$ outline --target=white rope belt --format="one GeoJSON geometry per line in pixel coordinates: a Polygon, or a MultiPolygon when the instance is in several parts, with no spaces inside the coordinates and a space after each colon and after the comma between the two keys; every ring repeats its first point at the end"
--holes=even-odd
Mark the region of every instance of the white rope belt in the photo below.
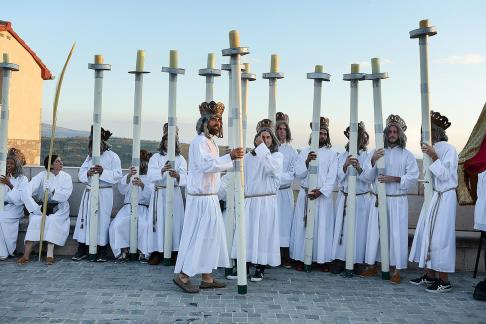
{"type": "Polygon", "coordinates": [[[275,193],[264,193],[260,194],[246,195],[245,194],[245,198],[252,198],[259,197],[274,196],[277,194],[275,193]]]}

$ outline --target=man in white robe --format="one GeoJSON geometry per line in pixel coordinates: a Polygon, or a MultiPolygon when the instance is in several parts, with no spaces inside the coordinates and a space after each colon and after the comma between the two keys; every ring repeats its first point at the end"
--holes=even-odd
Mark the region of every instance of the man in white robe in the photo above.
{"type": "MultiPolygon", "coordinates": [[[[408,189],[415,185],[419,175],[419,171],[415,157],[406,147],[407,138],[404,132],[407,128],[405,121],[399,115],[390,115],[386,121],[386,127],[384,131],[384,148],[372,152],[371,163],[367,164],[363,172],[363,177],[368,181],[385,183],[387,208],[387,219],[389,234],[390,272],[390,282],[400,284],[399,269],[407,269],[408,243],[408,200],[407,195],[408,189]],[[385,161],[385,173],[379,175],[376,162],[384,155],[385,161]]],[[[376,187],[370,201],[370,213],[367,233],[365,263],[370,266],[360,276],[367,277],[376,275],[379,270],[375,266],[379,249],[379,225],[376,187]]]]}
{"type": "Polygon", "coordinates": [[[451,124],[446,117],[437,112],[431,111],[432,146],[422,143],[422,151],[430,157],[433,162],[428,168],[432,174],[434,192],[428,210],[422,211],[418,221],[410,253],[409,261],[418,263],[419,267],[425,269],[424,275],[418,278],[410,280],[411,285],[427,285],[426,292],[440,293],[451,291],[452,287],[448,279],[448,274],[455,271],[456,241],[455,229],[457,201],[456,190],[458,183],[457,169],[458,165],[458,155],[454,147],[447,142],[448,138],[445,131],[451,124]]]}
{"type": "MultiPolygon", "coordinates": [[[[334,260],[334,265],[331,270],[335,274],[343,272],[346,258],[352,257],[355,265],[355,272],[360,272],[360,266],[364,263],[366,239],[366,235],[368,224],[371,183],[363,177],[363,170],[365,163],[369,161],[367,147],[369,139],[368,133],[366,132],[364,123],[360,122],[358,126],[358,137],[357,146],[358,155],[356,158],[349,155],[349,142],[346,146],[346,151],[340,154],[338,158],[337,169],[337,179],[340,190],[338,194],[336,206],[336,215],[333,238],[332,251],[332,257],[334,260]],[[348,191],[349,166],[353,166],[357,170],[356,183],[356,212],[355,219],[354,256],[346,256],[347,235],[346,216],[346,207],[348,191]]],[[[349,126],[344,133],[349,140],[349,126]]]]}
{"type": "Polygon", "coordinates": [[[4,187],[4,207],[2,212],[0,212],[0,261],[6,260],[9,256],[13,256],[16,248],[20,219],[24,216],[24,208],[23,191],[27,189],[28,183],[27,177],[23,175],[22,167],[25,163],[25,158],[21,152],[15,148],[11,148],[8,152],[6,160],[6,176],[0,176],[0,185],[4,187]]]}
{"type": "Polygon", "coordinates": [[[153,186],[147,176],[147,170],[149,157],[149,153],[145,150],[140,150],[140,172],[137,177],[137,171],[135,167],[131,167],[128,172],[119,182],[117,186],[119,191],[124,197],[124,204],[110,224],[109,231],[109,242],[115,258],[115,263],[123,263],[128,261],[129,248],[130,244],[130,222],[132,206],[131,203],[131,196],[132,188],[136,187],[138,194],[137,219],[137,245],[139,252],[139,260],[142,261],[146,259],[146,254],[144,254],[144,249],[146,252],[147,240],[147,235],[149,224],[148,209],[150,197],[153,190],[153,186]]]}
{"type": "Polygon", "coordinates": [[[168,175],[174,179],[173,212],[172,233],[172,259],[171,263],[175,263],[177,253],[179,246],[183,225],[184,217],[184,206],[181,188],[186,186],[187,170],[187,163],[184,157],[180,153],[180,147],[177,135],[176,137],[175,154],[175,165],[173,170],[168,162],[167,150],[168,130],[167,122],[164,126],[164,132],[159,149],[159,153],[155,153],[150,159],[148,169],[148,179],[155,186],[150,199],[149,212],[148,216],[150,224],[145,235],[147,238],[147,251],[143,251],[146,255],[150,255],[149,264],[154,265],[160,264],[163,258],[165,229],[166,191],[166,184],[168,175]]]}
{"type": "Polygon", "coordinates": [[[91,185],[90,185],[93,174],[99,174],[99,202],[97,244],[98,243],[96,262],[106,262],[108,258],[106,247],[109,242],[108,237],[109,227],[113,203],[113,186],[122,178],[121,161],[117,154],[110,150],[111,146],[108,141],[112,134],[111,132],[102,128],[101,136],[100,165],[92,165],[91,146],[92,140],[90,135],[89,153],[86,159],[80,168],[78,174],[79,182],[86,184],[86,189],[84,190],[80,205],[73,238],[78,241],[78,248],[76,253],[72,258],[73,261],[79,261],[88,258],[88,249],[90,241],[89,233],[90,223],[91,185]]]}
{"type": "Polygon", "coordinates": [[[70,175],[63,171],[63,163],[60,157],[56,155],[52,155],[51,162],[51,170],[48,180],[46,180],[49,155],[44,158],[44,166],[46,170],[39,173],[30,180],[28,190],[24,191],[24,200],[26,209],[29,211],[29,222],[25,238],[25,244],[23,256],[17,260],[17,264],[25,264],[29,262],[33,244],[40,241],[40,235],[42,215],[42,210],[45,190],[48,190],[48,202],[45,223],[43,240],[47,243],[47,255],[46,262],[48,266],[54,264],[54,245],[64,246],[69,235],[70,227],[70,206],[68,200],[71,195],[73,188],[72,180],[70,175]]]}
{"type": "MultiPolygon", "coordinates": [[[[277,204],[277,192],[280,185],[280,179],[282,172],[283,156],[278,150],[278,140],[274,134],[271,120],[265,119],[258,123],[256,135],[254,139],[254,149],[244,156],[244,171],[246,226],[246,250],[247,262],[254,264],[256,269],[250,280],[254,282],[259,282],[263,280],[265,266],[277,267],[281,263],[280,250],[280,235],[279,218],[277,204]]],[[[235,238],[232,249],[232,258],[237,259],[237,241],[235,238]]]]}
{"type": "Polygon", "coordinates": [[[294,195],[292,187],[292,184],[294,180],[294,168],[297,157],[297,152],[290,143],[292,139],[291,132],[289,125],[288,115],[281,112],[276,113],[276,133],[279,143],[278,150],[283,156],[283,171],[280,178],[280,187],[277,193],[277,204],[279,219],[280,236],[281,258],[282,267],[291,268],[290,255],[289,256],[290,236],[294,212],[294,195]]]}
{"type": "Polygon", "coordinates": [[[329,119],[321,117],[320,122],[319,147],[317,153],[313,151],[308,147],[302,150],[299,155],[295,164],[295,174],[297,178],[302,180],[302,185],[298,197],[292,224],[292,230],[290,244],[290,255],[292,259],[296,261],[296,270],[303,271],[303,263],[304,259],[307,204],[307,199],[316,200],[316,214],[314,220],[314,229],[313,240],[312,261],[323,265],[322,267],[323,271],[328,271],[329,264],[332,260],[332,249],[335,215],[334,213],[333,192],[336,182],[337,170],[337,155],[335,151],[330,148],[332,147],[329,135],[329,119]],[[318,164],[317,183],[317,188],[308,188],[308,169],[310,161],[317,159],[318,164]]]}
{"type": "Polygon", "coordinates": [[[220,267],[229,267],[228,255],[225,230],[218,198],[218,192],[220,184],[220,172],[230,169],[233,165],[232,160],[244,158],[244,148],[238,148],[231,150],[229,154],[219,157],[219,150],[213,139],[214,136],[222,138],[222,116],[224,109],[224,104],[211,101],[202,103],[199,107],[201,117],[198,121],[196,128],[198,134],[195,139],[191,142],[189,150],[189,169],[187,179],[187,197],[183,228],[175,270],[174,283],[186,292],[191,293],[198,293],[199,289],[222,288],[227,285],[215,280],[211,274],[213,269],[220,267]],[[197,274],[202,274],[202,280],[198,288],[190,282],[190,277],[197,274]]]}

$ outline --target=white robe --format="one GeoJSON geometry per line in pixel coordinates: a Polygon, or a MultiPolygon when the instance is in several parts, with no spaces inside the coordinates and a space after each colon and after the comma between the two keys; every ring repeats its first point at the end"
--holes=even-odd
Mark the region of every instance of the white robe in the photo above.
{"type": "Polygon", "coordinates": [[[294,197],[293,190],[291,186],[294,179],[294,166],[298,155],[296,150],[288,143],[284,143],[279,146],[279,151],[283,156],[283,171],[280,178],[280,188],[277,193],[277,205],[279,218],[280,236],[280,247],[289,247],[290,241],[290,235],[294,212],[294,197]]]}
{"type": "Polygon", "coordinates": [[[455,271],[456,241],[455,230],[457,199],[455,188],[457,187],[458,183],[457,169],[458,165],[458,156],[454,147],[448,143],[443,141],[433,144],[434,148],[439,158],[430,165],[429,169],[433,175],[434,192],[428,210],[420,214],[411,249],[409,260],[419,263],[419,267],[426,268],[441,272],[446,272],[450,273],[455,271]]]}
{"type": "Polygon", "coordinates": [[[212,139],[207,138],[201,133],[191,142],[189,150],[189,164],[187,180],[187,197],[183,228],[179,248],[179,252],[174,272],[178,273],[182,272],[190,276],[202,273],[210,273],[218,267],[230,267],[228,255],[225,230],[218,198],[218,192],[220,184],[220,172],[232,168],[233,164],[229,153],[219,158],[219,149],[212,139]]]}
{"type": "Polygon", "coordinates": [[[477,193],[477,199],[475,207],[474,220],[474,229],[482,231],[486,231],[486,171],[481,172],[483,173],[478,174],[477,193]]]}
{"type": "MultiPolygon", "coordinates": [[[[417,184],[417,180],[419,175],[419,171],[416,160],[412,153],[406,149],[398,147],[385,149],[385,175],[401,177],[400,183],[388,183],[385,185],[387,197],[387,218],[389,237],[389,243],[390,265],[394,266],[398,269],[403,269],[407,268],[408,245],[408,200],[407,195],[408,189],[417,184]]],[[[366,242],[365,264],[373,264],[380,259],[379,252],[379,220],[378,209],[375,204],[377,195],[372,195],[370,202],[370,211],[366,242]]],[[[370,160],[363,172],[363,177],[373,183],[378,175],[377,165],[371,168],[371,158],[374,152],[373,150],[369,155],[370,160]]],[[[376,193],[376,185],[374,192],[376,193]]]]}
{"type": "MultiPolygon", "coordinates": [[[[70,227],[70,206],[68,200],[73,190],[73,183],[70,175],[64,171],[60,171],[57,176],[50,172],[49,181],[53,182],[55,190],[53,195],[49,195],[48,202],[57,202],[58,206],[54,213],[46,216],[45,220],[44,235],[43,240],[63,247],[69,235],[70,227]]],[[[25,241],[31,241],[35,242],[40,240],[40,233],[42,214],[42,206],[38,205],[36,201],[42,202],[44,198],[44,192],[43,185],[47,171],[42,171],[31,179],[28,188],[30,189],[25,191],[28,195],[24,200],[26,209],[29,211],[29,222],[25,238],[25,241]]]]}
{"type": "MultiPolygon", "coordinates": [[[[99,178],[99,201],[98,224],[98,235],[97,239],[98,245],[103,246],[109,244],[108,235],[113,203],[113,190],[112,186],[116,184],[122,177],[121,162],[117,154],[109,150],[102,153],[100,159],[100,164],[103,168],[103,172],[99,178]]],[[[89,245],[90,241],[89,235],[91,196],[90,185],[91,179],[87,175],[88,170],[93,166],[91,157],[88,156],[79,170],[78,175],[79,181],[87,185],[87,188],[84,190],[80,205],[73,238],[79,242],[89,245]]]]}
{"type": "MultiPolygon", "coordinates": [[[[322,194],[316,201],[316,212],[314,222],[312,261],[319,263],[324,263],[332,261],[332,250],[335,216],[333,198],[333,191],[336,183],[337,167],[337,154],[332,149],[326,148],[319,148],[317,152],[318,170],[318,174],[317,187],[322,194]]],[[[296,177],[303,180],[299,193],[293,219],[290,246],[290,257],[295,260],[304,261],[305,242],[305,236],[306,228],[304,224],[304,218],[306,206],[306,190],[303,188],[308,188],[308,169],[305,164],[310,148],[306,148],[300,152],[299,156],[295,165],[295,173],[296,177]]],[[[311,190],[316,188],[309,188],[311,190]]]]}
{"type": "MultiPolygon", "coordinates": [[[[277,206],[277,192],[280,185],[280,177],[282,173],[283,155],[279,152],[271,153],[265,144],[262,143],[255,149],[256,157],[249,153],[245,154],[244,161],[245,210],[246,222],[246,251],[247,261],[254,264],[276,266],[280,265],[280,241],[279,218],[277,206]]],[[[232,258],[237,259],[237,254],[238,234],[235,234],[235,238],[233,241],[232,258]]]]}
{"type": "MultiPolygon", "coordinates": [[[[124,197],[124,204],[110,224],[109,231],[109,239],[111,248],[115,257],[119,257],[123,248],[128,248],[130,244],[130,228],[131,206],[131,193],[133,185],[130,180],[129,184],[126,183],[128,174],[127,173],[120,181],[117,186],[119,191],[124,197]]],[[[146,175],[140,175],[140,179],[144,184],[144,190],[137,186],[138,192],[138,207],[137,214],[138,218],[137,227],[137,241],[138,249],[145,255],[147,255],[146,251],[147,241],[146,233],[149,226],[148,208],[150,197],[153,187],[146,175]]]]}
{"type": "MultiPolygon", "coordinates": [[[[345,212],[345,204],[346,198],[343,192],[348,193],[348,174],[343,172],[343,166],[349,154],[348,152],[344,152],[339,155],[337,170],[337,176],[339,191],[337,199],[336,215],[332,251],[332,258],[346,261],[346,252],[347,230],[345,212]]],[[[363,173],[356,175],[356,208],[354,248],[354,263],[364,263],[366,242],[366,235],[368,224],[371,184],[363,177],[363,173]]],[[[357,158],[363,170],[368,160],[368,151],[361,151],[357,158]]]]}
{"type": "Polygon", "coordinates": [[[24,209],[23,195],[22,193],[28,184],[28,179],[23,175],[21,175],[16,178],[11,177],[10,181],[13,186],[13,190],[3,184],[5,193],[4,200],[4,210],[0,214],[0,257],[6,257],[13,254],[16,248],[16,246],[19,228],[19,221],[24,215],[23,207],[24,209]]]}
{"type": "MultiPolygon", "coordinates": [[[[161,170],[169,157],[156,153],[151,157],[148,167],[148,177],[154,186],[150,200],[150,204],[148,216],[150,225],[145,234],[148,240],[147,253],[151,253],[155,251],[164,252],[165,215],[166,201],[166,189],[165,189],[168,173],[161,174],[161,170]]],[[[184,208],[183,199],[180,187],[186,186],[187,170],[187,163],[183,156],[180,155],[175,158],[175,170],[180,174],[180,181],[174,180],[173,211],[172,238],[172,251],[178,251],[183,226],[184,216],[184,208]]]]}

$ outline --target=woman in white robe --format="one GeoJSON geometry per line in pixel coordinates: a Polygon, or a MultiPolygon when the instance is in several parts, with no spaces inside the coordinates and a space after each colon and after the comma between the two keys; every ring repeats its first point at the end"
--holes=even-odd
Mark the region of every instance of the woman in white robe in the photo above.
{"type": "MultiPolygon", "coordinates": [[[[316,212],[314,220],[314,227],[312,257],[312,261],[320,264],[324,264],[332,261],[332,249],[335,215],[334,211],[333,192],[336,183],[337,167],[337,153],[331,149],[331,143],[328,139],[328,126],[320,128],[320,147],[314,155],[318,161],[317,186],[319,196],[316,198],[316,212]]],[[[306,225],[304,220],[306,213],[307,199],[309,194],[314,195],[308,188],[308,169],[306,162],[311,160],[310,156],[311,148],[301,150],[295,166],[295,171],[296,177],[302,180],[302,186],[299,192],[292,225],[292,230],[290,248],[291,258],[299,262],[296,266],[296,270],[302,271],[303,267],[305,247],[305,239],[306,225]]]]}
{"type": "Polygon", "coordinates": [[[8,153],[6,161],[7,166],[6,171],[6,176],[0,176],[0,184],[3,188],[5,193],[3,211],[0,212],[0,262],[13,255],[16,248],[20,220],[24,215],[24,211],[23,192],[28,185],[28,178],[22,174],[22,165],[23,154],[18,150],[14,149],[10,149],[8,153]]]}
{"type": "MultiPolygon", "coordinates": [[[[246,223],[246,253],[247,261],[257,266],[255,272],[251,277],[251,281],[260,282],[263,278],[265,265],[275,267],[281,264],[280,249],[280,235],[279,218],[277,206],[277,192],[280,185],[280,177],[282,173],[283,157],[278,150],[278,143],[271,127],[261,127],[255,137],[254,143],[256,148],[245,155],[244,162],[245,207],[246,223]]],[[[232,258],[237,259],[237,240],[235,236],[232,251],[232,258]]]]}
{"type": "Polygon", "coordinates": [[[130,245],[130,236],[131,200],[131,194],[133,186],[137,188],[138,196],[137,219],[137,245],[140,252],[139,260],[143,261],[146,257],[147,243],[147,239],[146,235],[149,224],[148,209],[150,197],[153,190],[153,186],[148,179],[147,174],[147,169],[149,154],[146,150],[141,150],[140,155],[140,176],[135,176],[137,172],[136,168],[131,167],[128,172],[120,181],[117,186],[119,191],[124,197],[124,204],[110,224],[109,233],[110,246],[116,259],[115,262],[122,263],[128,261],[128,249],[130,245]]]}
{"type": "MultiPolygon", "coordinates": [[[[166,187],[167,177],[170,176],[174,178],[173,210],[172,233],[172,251],[178,251],[184,220],[184,206],[181,188],[186,186],[187,168],[187,163],[184,157],[180,153],[178,141],[176,139],[176,152],[175,165],[173,171],[168,163],[168,157],[166,152],[167,144],[167,136],[165,133],[161,142],[160,152],[153,155],[150,159],[148,166],[148,179],[152,184],[154,188],[151,195],[148,214],[149,224],[144,234],[147,239],[147,250],[142,252],[147,255],[151,255],[148,263],[154,265],[160,263],[161,259],[161,255],[164,251],[165,231],[166,195],[166,187]]],[[[168,259],[172,257],[170,255],[163,257],[168,259]]]]}
{"type": "Polygon", "coordinates": [[[71,177],[68,173],[62,171],[63,165],[61,158],[56,155],[52,155],[51,170],[49,177],[46,181],[47,171],[48,155],[44,160],[44,166],[46,170],[39,173],[30,180],[28,190],[23,191],[26,195],[24,199],[26,209],[29,211],[29,222],[25,238],[25,243],[24,254],[16,263],[23,264],[29,262],[30,256],[34,242],[40,242],[40,235],[42,215],[42,209],[45,190],[48,190],[48,211],[46,215],[43,240],[47,243],[47,256],[46,263],[51,266],[54,262],[54,245],[64,246],[69,235],[70,227],[70,206],[68,200],[73,192],[73,185],[71,177]]]}
{"type": "Polygon", "coordinates": [[[475,207],[474,220],[474,229],[482,231],[486,231],[486,170],[478,174],[477,191],[477,199],[475,207]]]}
{"type": "Polygon", "coordinates": [[[86,184],[86,188],[83,193],[80,205],[73,238],[78,241],[78,249],[76,253],[73,257],[73,261],[79,261],[88,257],[88,248],[90,241],[90,233],[91,185],[90,185],[92,177],[95,173],[99,173],[99,201],[98,224],[97,240],[98,246],[96,261],[101,262],[105,262],[108,260],[106,246],[109,242],[108,237],[109,228],[113,204],[113,186],[122,178],[121,161],[117,154],[110,150],[110,145],[106,142],[112,134],[102,129],[102,146],[100,160],[100,165],[93,165],[91,154],[89,154],[80,168],[78,174],[79,182],[86,184]]]}

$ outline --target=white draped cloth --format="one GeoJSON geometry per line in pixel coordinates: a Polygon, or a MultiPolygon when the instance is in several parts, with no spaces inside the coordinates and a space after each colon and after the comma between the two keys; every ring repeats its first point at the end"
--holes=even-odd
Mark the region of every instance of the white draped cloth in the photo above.
{"type": "MultiPolygon", "coordinates": [[[[409,150],[397,146],[393,148],[386,148],[384,157],[385,161],[385,168],[384,175],[400,177],[401,179],[399,183],[394,182],[385,184],[386,191],[388,234],[389,232],[389,243],[390,265],[394,266],[398,269],[403,269],[407,268],[408,245],[408,201],[407,194],[408,190],[417,184],[417,180],[419,175],[419,171],[415,157],[409,150]]],[[[365,263],[369,264],[373,264],[380,259],[379,255],[379,219],[378,208],[376,204],[377,197],[376,184],[373,189],[375,194],[371,196],[366,245],[365,263]]],[[[369,153],[370,163],[365,166],[362,176],[370,182],[375,182],[378,175],[378,170],[377,165],[371,168],[371,158],[374,152],[369,153]]]]}
{"type": "MultiPolygon", "coordinates": [[[[351,165],[344,174],[343,166],[350,153],[344,152],[338,156],[337,177],[339,191],[337,199],[336,210],[336,216],[333,239],[332,258],[344,261],[346,260],[347,224],[345,215],[346,201],[346,197],[348,190],[348,175],[351,165]]],[[[370,197],[371,183],[363,177],[363,173],[356,175],[356,215],[355,219],[354,256],[354,263],[364,263],[365,257],[365,250],[368,222],[370,203],[370,197]]],[[[360,166],[364,169],[369,160],[367,151],[361,150],[358,155],[358,159],[360,166]]]]}
{"type": "Polygon", "coordinates": [[[303,180],[302,187],[299,192],[293,219],[290,246],[290,257],[295,260],[304,262],[305,238],[306,228],[304,222],[304,218],[306,211],[306,189],[318,189],[323,194],[316,199],[316,210],[314,224],[312,259],[313,262],[324,263],[332,261],[332,248],[335,216],[333,198],[333,191],[336,183],[337,169],[337,153],[331,149],[327,148],[319,148],[317,151],[318,171],[317,178],[317,188],[308,188],[308,171],[305,162],[311,149],[307,148],[301,151],[295,165],[295,176],[303,180]]]}
{"type": "MultiPolygon", "coordinates": [[[[99,200],[98,223],[98,230],[97,241],[99,246],[104,246],[109,243],[108,238],[109,227],[111,219],[111,215],[113,204],[113,186],[122,178],[121,161],[117,154],[109,150],[102,153],[100,157],[100,164],[103,168],[103,171],[99,178],[99,200]]],[[[88,171],[93,166],[92,159],[89,155],[80,168],[78,174],[79,181],[87,185],[83,193],[80,205],[73,238],[79,242],[89,245],[90,241],[89,232],[90,221],[91,191],[91,177],[86,176],[88,171]]]]}
{"type": "Polygon", "coordinates": [[[0,257],[4,258],[14,254],[16,247],[20,219],[24,216],[23,207],[24,209],[23,195],[22,193],[28,184],[28,179],[23,175],[19,175],[17,178],[12,177],[9,179],[14,189],[10,189],[7,185],[3,185],[5,194],[4,199],[4,208],[2,212],[0,212],[0,257]]]}
{"type": "MultiPolygon", "coordinates": [[[[54,194],[49,194],[48,203],[59,203],[52,214],[46,215],[43,240],[63,247],[69,235],[70,227],[70,206],[68,200],[73,190],[73,183],[70,175],[64,171],[60,171],[56,176],[51,172],[49,176],[49,182],[53,183],[54,194]]],[[[24,200],[26,209],[29,211],[29,222],[25,238],[25,241],[33,241],[35,242],[40,240],[40,234],[42,214],[42,206],[36,202],[43,202],[44,198],[44,183],[47,171],[42,171],[31,179],[27,190],[25,190],[26,196],[24,200]]]]}
{"type": "Polygon", "coordinates": [[[191,142],[189,150],[189,163],[187,181],[187,197],[185,215],[178,256],[174,272],[178,273],[182,272],[189,276],[193,276],[202,273],[210,273],[218,267],[230,267],[229,262],[225,230],[218,198],[218,192],[220,185],[220,172],[233,168],[233,164],[229,153],[219,158],[219,149],[212,139],[200,134],[191,142]]]}
{"type": "MultiPolygon", "coordinates": [[[[166,185],[168,172],[161,173],[162,168],[164,167],[168,159],[167,155],[163,155],[156,153],[151,157],[148,167],[148,176],[149,180],[154,186],[150,200],[149,211],[148,216],[150,225],[147,229],[147,233],[143,234],[147,237],[148,244],[146,253],[149,254],[155,251],[164,252],[165,223],[166,205],[166,185]]],[[[179,173],[180,177],[179,183],[175,178],[174,181],[173,207],[172,239],[172,251],[178,251],[184,220],[184,207],[181,187],[186,187],[187,169],[187,163],[182,155],[177,155],[175,161],[175,170],[179,173]]]]}
{"type": "Polygon", "coordinates": [[[451,273],[455,271],[456,241],[455,230],[457,199],[455,188],[457,187],[458,183],[457,169],[458,165],[458,156],[454,147],[446,142],[442,141],[434,144],[433,146],[439,158],[430,165],[429,169],[432,173],[433,179],[434,192],[428,210],[422,211],[418,221],[410,253],[409,260],[418,263],[420,268],[426,268],[441,272],[446,272],[451,273]]]}
{"type": "Polygon", "coordinates": [[[280,236],[280,247],[289,247],[290,241],[290,235],[294,211],[294,196],[292,187],[292,183],[294,179],[294,166],[298,155],[296,150],[288,143],[284,143],[279,146],[279,151],[283,156],[283,171],[280,178],[280,188],[277,193],[277,205],[279,218],[280,236]]]}
{"type": "MultiPolygon", "coordinates": [[[[283,159],[283,155],[279,152],[271,153],[265,144],[261,143],[255,150],[256,155],[254,157],[251,153],[247,153],[244,158],[245,205],[246,227],[246,251],[247,261],[254,264],[276,266],[280,265],[280,241],[279,218],[277,206],[277,192],[280,185],[280,177],[282,173],[283,159]]],[[[237,259],[237,254],[238,234],[236,234],[232,249],[232,258],[237,259]]]]}
{"type": "Polygon", "coordinates": [[[482,231],[486,231],[486,171],[484,171],[478,175],[477,192],[477,199],[475,207],[474,220],[474,229],[482,231]]]}
{"type": "MultiPolygon", "coordinates": [[[[124,197],[124,204],[110,224],[109,231],[109,238],[110,246],[116,259],[121,255],[121,249],[130,247],[130,229],[131,207],[131,194],[133,185],[131,182],[127,184],[128,173],[120,181],[117,186],[119,191],[124,197]]],[[[137,242],[138,250],[147,255],[144,251],[147,245],[147,239],[146,235],[149,225],[148,208],[150,197],[153,187],[146,175],[139,175],[140,179],[144,184],[143,191],[141,187],[136,186],[138,193],[138,202],[137,215],[138,219],[137,224],[137,242]]]]}

